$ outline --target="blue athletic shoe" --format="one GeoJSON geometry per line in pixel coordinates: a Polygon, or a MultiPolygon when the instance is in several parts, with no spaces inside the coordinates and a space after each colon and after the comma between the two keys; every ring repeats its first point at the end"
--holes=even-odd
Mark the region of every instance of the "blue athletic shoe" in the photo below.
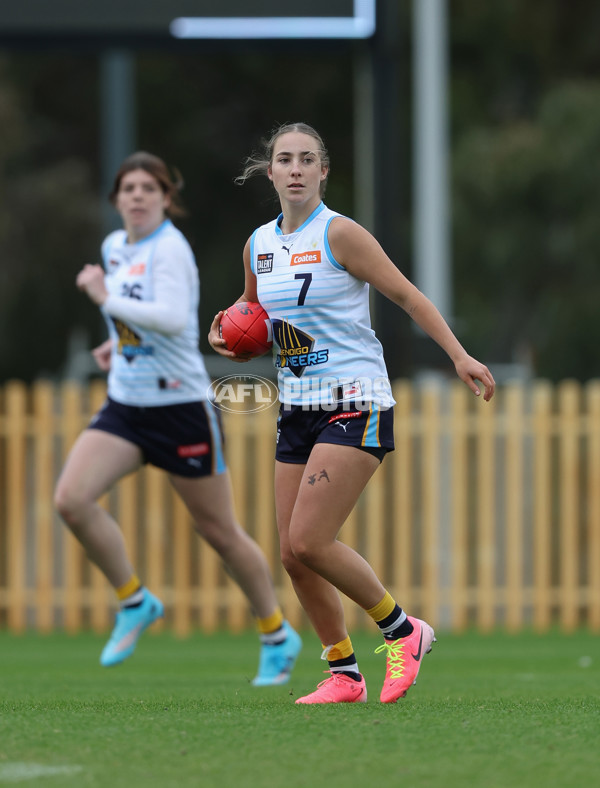
{"type": "Polygon", "coordinates": [[[283,627],[288,635],[282,643],[274,644],[262,644],[261,648],[258,672],[256,676],[252,681],[252,686],[271,686],[285,684],[289,679],[294,665],[302,647],[302,642],[300,637],[287,621],[283,621],[283,627]]]}
{"type": "Polygon", "coordinates": [[[144,598],[140,605],[133,607],[120,609],[116,617],[116,623],[110,638],[103,650],[100,659],[101,666],[111,666],[121,663],[133,653],[139,638],[146,628],[156,620],[164,615],[164,607],[161,601],[144,588],[144,598]]]}

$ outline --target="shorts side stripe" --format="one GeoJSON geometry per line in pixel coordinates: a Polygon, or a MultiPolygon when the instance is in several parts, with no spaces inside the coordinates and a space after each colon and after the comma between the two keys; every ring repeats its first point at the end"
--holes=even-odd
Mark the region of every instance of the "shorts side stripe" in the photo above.
{"type": "Polygon", "coordinates": [[[227,469],[223,449],[221,432],[219,426],[213,407],[208,403],[203,403],[211,435],[212,453],[212,472],[214,476],[222,473],[227,469]]]}
{"type": "Polygon", "coordinates": [[[381,445],[379,439],[379,420],[380,412],[378,408],[373,409],[372,405],[369,409],[369,414],[362,438],[361,445],[364,446],[377,447],[381,445]]]}

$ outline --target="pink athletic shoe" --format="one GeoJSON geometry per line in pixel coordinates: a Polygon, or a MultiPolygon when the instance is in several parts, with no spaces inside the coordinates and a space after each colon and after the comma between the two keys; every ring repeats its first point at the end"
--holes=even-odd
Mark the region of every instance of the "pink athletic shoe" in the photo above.
{"type": "Polygon", "coordinates": [[[431,651],[432,644],[435,640],[434,631],[426,622],[414,618],[408,617],[414,628],[412,633],[406,637],[391,641],[387,640],[375,650],[376,654],[387,650],[386,675],[380,697],[382,703],[392,703],[405,696],[411,685],[415,684],[423,656],[431,651]]]}
{"type": "Polygon", "coordinates": [[[296,704],[352,703],[367,701],[367,691],[364,677],[357,681],[345,674],[337,672],[327,671],[331,673],[330,677],[319,683],[316,690],[310,694],[300,698],[295,701],[296,704]]]}

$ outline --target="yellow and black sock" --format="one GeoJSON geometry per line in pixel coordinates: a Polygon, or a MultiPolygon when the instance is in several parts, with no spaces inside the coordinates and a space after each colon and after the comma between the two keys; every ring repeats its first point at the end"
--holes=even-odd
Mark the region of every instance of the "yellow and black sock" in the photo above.
{"type": "Polygon", "coordinates": [[[259,634],[260,641],[265,644],[274,645],[284,642],[287,636],[284,626],[284,618],[281,610],[278,606],[275,611],[268,617],[257,619],[257,627],[259,634]]]}
{"type": "Polygon", "coordinates": [[[343,673],[356,680],[360,681],[362,677],[358,669],[358,665],[350,637],[348,636],[343,640],[333,645],[327,646],[323,645],[322,659],[327,660],[330,670],[334,673],[343,673]]]}
{"type": "Polygon", "coordinates": [[[116,589],[116,594],[121,607],[134,607],[139,605],[143,600],[143,588],[141,582],[135,574],[126,583],[116,589]]]}
{"type": "Polygon", "coordinates": [[[387,590],[382,600],[375,606],[366,611],[373,619],[377,624],[385,639],[389,641],[405,637],[411,634],[413,630],[413,626],[407,617],[405,612],[401,609],[387,590]]]}

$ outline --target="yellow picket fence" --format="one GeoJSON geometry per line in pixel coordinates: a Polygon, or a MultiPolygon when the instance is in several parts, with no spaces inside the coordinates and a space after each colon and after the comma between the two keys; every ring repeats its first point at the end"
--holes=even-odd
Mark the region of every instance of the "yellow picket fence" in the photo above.
{"type": "MultiPolygon", "coordinates": [[[[566,631],[582,625],[600,631],[600,380],[583,386],[570,380],[554,386],[542,381],[502,386],[491,404],[474,398],[461,383],[419,385],[400,380],[394,387],[397,402],[395,422],[396,448],[372,479],[340,536],[363,553],[400,604],[439,627],[458,631],[467,627],[545,630],[556,624],[566,631]]],[[[0,627],[16,632],[91,629],[105,632],[112,624],[115,603],[113,591],[89,561],[53,510],[53,487],[68,450],[106,394],[102,381],[89,385],[10,382],[0,389],[0,627]]],[[[223,626],[237,631],[252,625],[246,600],[224,571],[214,553],[195,536],[189,516],[161,472],[149,467],[125,480],[102,501],[120,522],[134,563],[144,582],[165,601],[166,617],[163,624],[182,636],[195,629],[210,631],[223,626]]],[[[279,597],[291,624],[301,628],[308,624],[279,561],[272,489],[276,407],[254,414],[225,414],[226,446],[240,521],[262,546],[272,567],[279,597]]],[[[351,629],[367,626],[368,618],[355,605],[344,599],[351,629]]]]}

